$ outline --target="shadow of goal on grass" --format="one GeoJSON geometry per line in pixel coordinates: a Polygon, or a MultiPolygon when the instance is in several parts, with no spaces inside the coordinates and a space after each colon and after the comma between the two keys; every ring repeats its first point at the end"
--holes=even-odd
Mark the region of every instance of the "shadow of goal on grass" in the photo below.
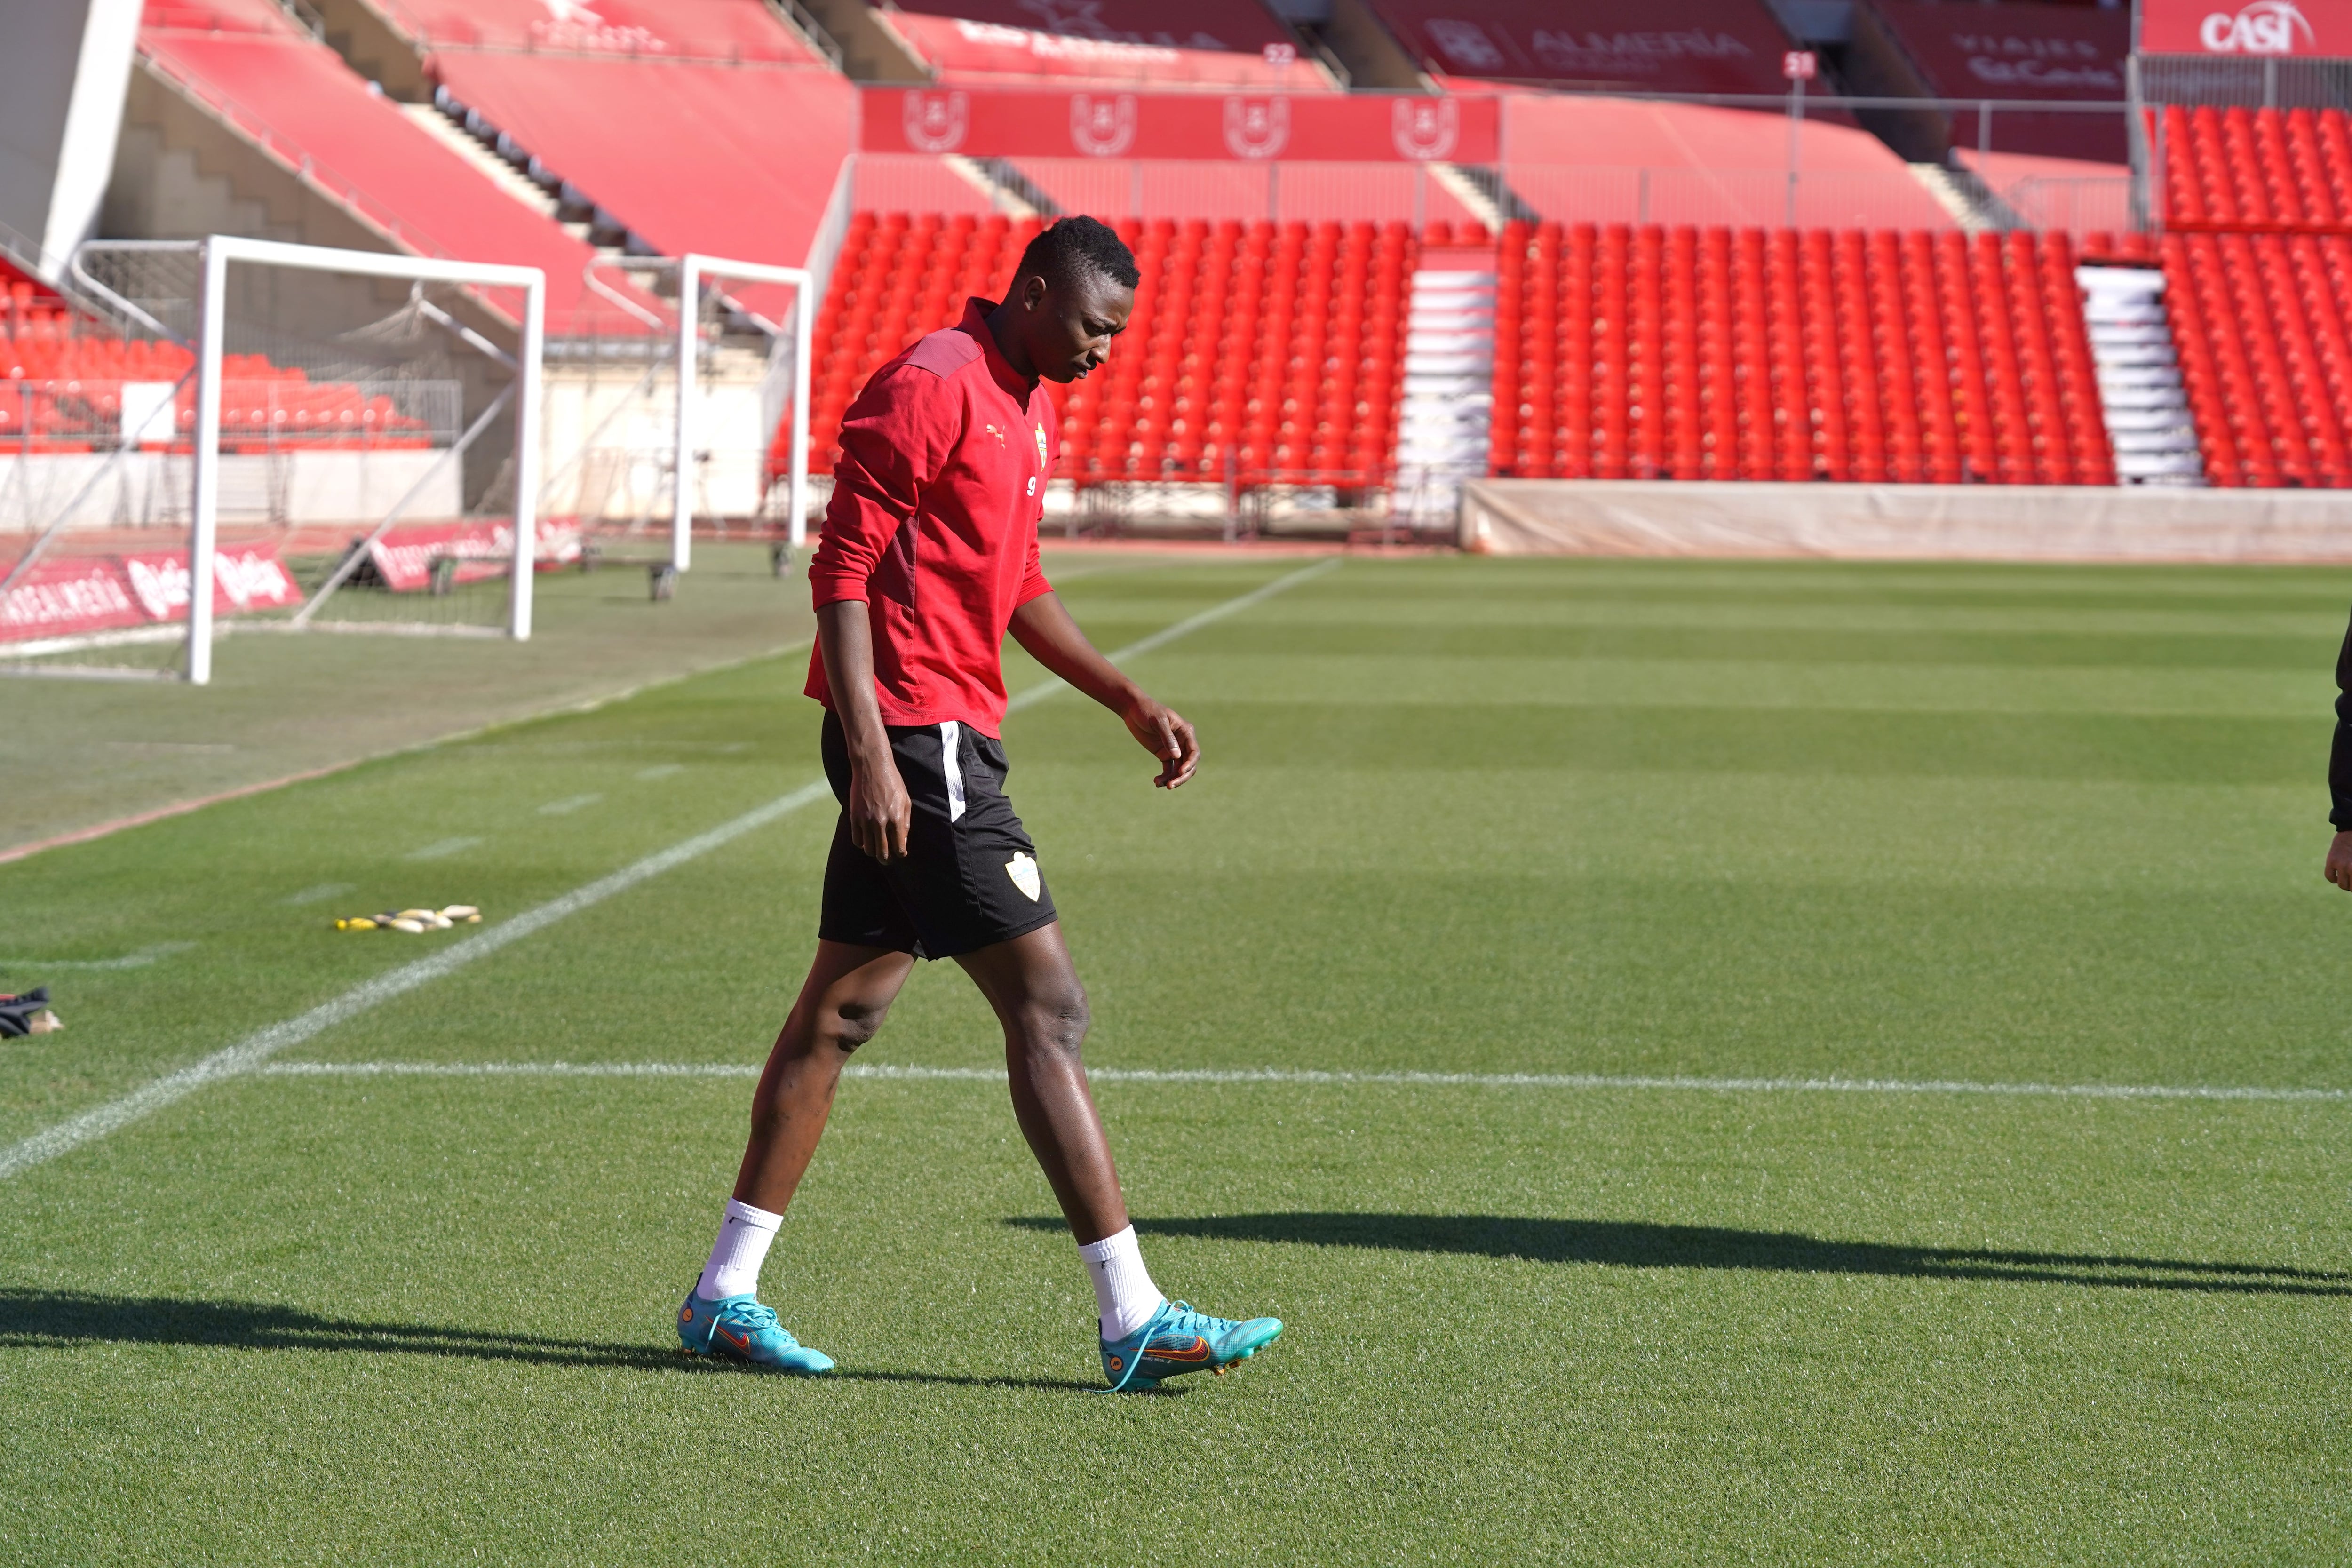
{"type": "MultiPolygon", "coordinates": [[[[2112,1289],[2336,1297],[2352,1296],[2352,1273],[2256,1264],[1985,1248],[1953,1248],[1829,1239],[1795,1233],[1636,1222],[1498,1216],[1332,1212],[1288,1212],[1135,1220],[1139,1234],[1223,1240],[1469,1255],[1528,1261],[1651,1268],[1701,1268],[2058,1284],[2112,1289]]],[[[1059,1232],[1066,1227],[1060,1217],[1024,1216],[1006,1221],[1016,1227],[1059,1232]]]]}
{"type": "MultiPolygon", "coordinates": [[[[173,1345],[257,1350],[400,1354],[719,1376],[740,1370],[730,1363],[685,1356],[672,1349],[435,1325],[337,1319],[278,1304],[154,1297],[136,1298],[0,1287],[0,1348],[62,1348],[92,1343],[173,1345]]],[[[961,1375],[885,1369],[837,1369],[832,1377],[850,1382],[1081,1391],[1094,1385],[1073,1380],[1006,1376],[961,1375]]]]}

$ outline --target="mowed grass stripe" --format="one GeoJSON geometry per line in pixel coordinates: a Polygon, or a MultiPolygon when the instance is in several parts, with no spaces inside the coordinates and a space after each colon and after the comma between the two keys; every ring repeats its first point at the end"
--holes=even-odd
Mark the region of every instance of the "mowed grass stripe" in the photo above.
{"type": "MultiPolygon", "coordinates": [[[[1565,1090],[1659,1090],[1722,1093],[1851,1093],[2050,1098],[2331,1102],[2352,1100],[2350,1089],[2248,1086],[2058,1084],[1811,1078],[1721,1078],[1632,1075],[1328,1070],[1307,1068],[1129,1068],[1089,1067],[1088,1079],[1106,1083],[1354,1085],[1565,1090]]],[[[502,1079],[556,1078],[758,1078],[762,1067],[751,1063],[301,1061],[269,1063],[258,1069],[266,1075],[301,1078],[431,1077],[502,1079]]],[[[1006,1074],[998,1068],[866,1063],[852,1063],[843,1070],[849,1078],[890,1081],[1004,1081],[1006,1074]]]]}
{"type": "MultiPolygon", "coordinates": [[[[247,1074],[274,1057],[380,1005],[436,982],[488,954],[830,795],[830,786],[821,778],[505,921],[462,939],[448,948],[365,982],[292,1018],[274,1023],[197,1061],[0,1150],[0,1181],[8,1180],[178,1101],[210,1083],[247,1074]]],[[[1336,568],[1335,558],[1287,574],[1108,654],[1113,663],[1128,660],[1336,568]]],[[[1010,708],[1028,708],[1066,688],[1053,679],[1013,697],[1010,708]]],[[[479,841],[450,838],[421,854],[479,841]]]]}

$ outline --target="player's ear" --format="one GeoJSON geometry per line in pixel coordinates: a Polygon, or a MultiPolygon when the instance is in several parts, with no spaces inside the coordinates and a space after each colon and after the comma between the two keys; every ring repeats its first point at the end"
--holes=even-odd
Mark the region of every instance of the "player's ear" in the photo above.
{"type": "Polygon", "coordinates": [[[1032,274],[1023,280],[1020,295],[1021,303],[1024,309],[1033,312],[1038,310],[1044,304],[1048,289],[1048,285],[1041,274],[1032,274]]]}

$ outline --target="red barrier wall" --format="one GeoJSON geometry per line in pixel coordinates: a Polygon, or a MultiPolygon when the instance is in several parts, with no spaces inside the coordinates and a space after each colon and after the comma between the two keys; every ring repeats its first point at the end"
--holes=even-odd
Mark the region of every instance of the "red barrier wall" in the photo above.
{"type": "Polygon", "coordinates": [[[874,153],[961,153],[973,156],[1135,158],[1160,160],[1444,161],[1491,164],[1499,155],[1499,106],[1494,99],[1418,95],[1264,95],[960,89],[866,90],[862,148],[874,153]]]}

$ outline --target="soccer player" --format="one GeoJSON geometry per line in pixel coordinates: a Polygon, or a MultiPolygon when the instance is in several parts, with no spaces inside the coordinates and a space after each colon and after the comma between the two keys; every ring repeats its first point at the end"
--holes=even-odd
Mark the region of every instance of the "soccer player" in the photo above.
{"type": "Polygon", "coordinates": [[[841,808],[824,875],[816,956],[754,1092],[750,1141],[706,1268],[679,1310],[683,1347],[791,1373],[825,1373],[833,1360],[799,1343],[755,1294],[760,1266],[820,1139],[844,1065],[877,1030],[918,958],[951,958],[971,977],[1003,1025],[1013,1113],[1070,1226],[1097,1296],[1101,1363],[1113,1388],[1150,1389],[1165,1377],[1245,1360],[1282,1332],[1278,1319],[1222,1320],[1163,1298],[1145,1268],[1080,1056],[1088,1011],[1032,842],[1003,791],[1009,766],[998,733],[1006,707],[1000,648],[1007,630],[1048,670],[1113,711],[1161,764],[1154,784],[1174,790],[1193,775],[1201,756],[1192,726],[1139,688],[1091,646],[1052,591],[1038,563],[1037,525],[1058,446],[1056,416],[1039,380],[1070,383],[1101,364],[1132,312],[1138,268],[1115,232],[1093,219],[1071,216],[1043,230],[1026,249],[1004,301],[971,300],[959,325],[929,334],[875,374],[844,419],[836,487],[811,571],[819,634],[805,693],[824,704],[822,759],[841,808]]]}
{"type": "Polygon", "coordinates": [[[2337,719],[2331,747],[2328,777],[2332,804],[2330,818],[2336,831],[2324,863],[2323,874],[2332,884],[2352,892],[2352,629],[2348,629],[2339,655],[2336,680],[2340,693],[2335,706],[2337,719]]]}

